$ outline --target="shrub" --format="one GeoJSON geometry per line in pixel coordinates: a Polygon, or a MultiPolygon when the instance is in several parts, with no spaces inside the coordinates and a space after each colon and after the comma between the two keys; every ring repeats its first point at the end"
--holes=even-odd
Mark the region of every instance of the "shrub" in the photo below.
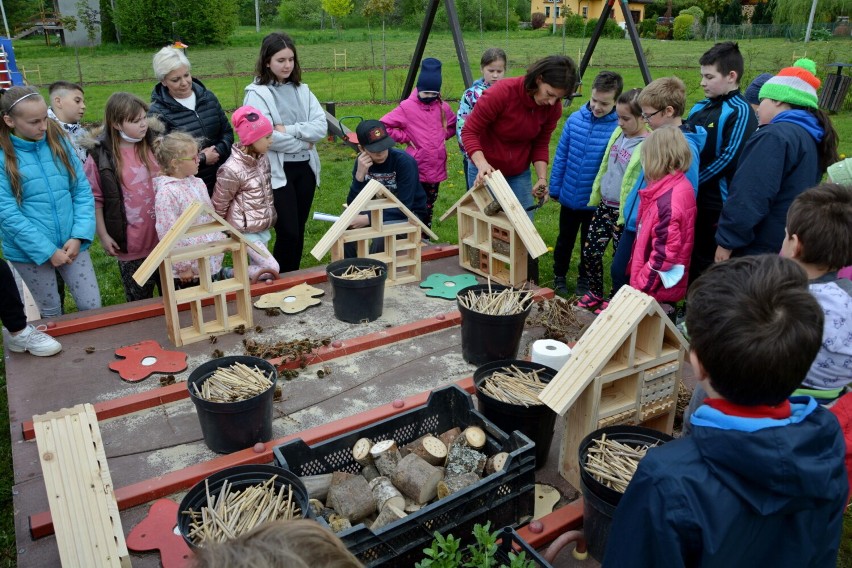
{"type": "MultiPolygon", "coordinates": [[[[625,37],[625,31],[612,19],[608,17],[600,37],[615,39],[621,39],[625,37]]],[[[598,19],[594,18],[588,20],[587,29],[587,34],[592,32],[588,30],[594,30],[598,23],[598,19]]]]}
{"type": "Polygon", "coordinates": [[[532,29],[536,30],[541,28],[544,26],[546,18],[544,13],[540,12],[534,12],[531,17],[531,25],[532,29]]]}
{"type": "Polygon", "coordinates": [[[671,39],[671,34],[672,30],[670,26],[666,25],[656,25],[655,33],[657,39],[665,40],[666,39],[671,39]]]}
{"type": "Polygon", "coordinates": [[[692,39],[693,35],[693,31],[692,27],[695,20],[694,15],[681,13],[682,14],[675,18],[673,26],[673,37],[675,40],[682,41],[692,39]]]}
{"type": "Polygon", "coordinates": [[[639,23],[638,30],[640,37],[645,38],[656,38],[656,29],[657,25],[655,19],[650,18],[646,18],[639,23]]]}
{"type": "Polygon", "coordinates": [[[688,8],[684,9],[679,12],[679,15],[690,14],[694,17],[697,22],[702,22],[704,19],[704,12],[699,6],[693,6],[688,8]]]}

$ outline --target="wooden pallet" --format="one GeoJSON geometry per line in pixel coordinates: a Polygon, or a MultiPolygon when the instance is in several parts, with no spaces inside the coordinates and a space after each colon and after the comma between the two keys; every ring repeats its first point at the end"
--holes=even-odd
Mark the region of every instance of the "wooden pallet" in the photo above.
{"type": "Polygon", "coordinates": [[[131,567],[115,496],[94,408],[90,403],[33,417],[40,460],[62,567],[131,567]]]}

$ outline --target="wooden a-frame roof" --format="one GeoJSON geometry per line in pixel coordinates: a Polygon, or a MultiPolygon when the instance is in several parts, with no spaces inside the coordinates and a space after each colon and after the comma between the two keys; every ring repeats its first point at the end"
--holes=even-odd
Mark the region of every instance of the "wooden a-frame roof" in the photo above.
{"type": "Polygon", "coordinates": [[[688,349],[688,343],[657,302],[651,297],[628,286],[623,286],[610,302],[608,307],[593,322],[573,348],[571,357],[539,395],[540,400],[560,415],[564,415],[582,393],[602,371],[643,319],[649,316],[656,315],[660,317],[664,326],[664,337],[684,349],[688,349]]]}
{"type": "MultiPolygon", "coordinates": [[[[498,170],[485,178],[484,184],[498,202],[523,243],[530,257],[536,258],[547,252],[547,247],[527,213],[521,205],[502,173],[498,170]]],[[[483,188],[483,183],[474,186],[467,192],[440,217],[441,221],[456,213],[457,209],[462,205],[473,201],[481,211],[491,202],[490,198],[483,203],[481,195],[483,188]]]]}
{"type": "Polygon", "coordinates": [[[195,200],[180,216],[176,222],[133,275],[133,279],[140,285],[144,284],[147,280],[158,268],[161,263],[170,253],[175,243],[187,236],[201,235],[217,231],[229,232],[240,241],[266,257],[272,254],[264,247],[252,242],[209,207],[195,200]],[[201,214],[207,213],[214,220],[197,225],[193,224],[201,214]]]}
{"type": "Polygon", "coordinates": [[[438,236],[401,202],[392,192],[379,182],[371,179],[358,194],[354,200],[346,208],[337,220],[311,250],[311,254],[318,260],[322,258],[349,227],[357,216],[364,210],[371,210],[384,209],[385,207],[368,206],[368,203],[376,197],[389,201],[388,206],[393,206],[400,209],[408,219],[421,228],[431,239],[438,240],[438,236]]]}

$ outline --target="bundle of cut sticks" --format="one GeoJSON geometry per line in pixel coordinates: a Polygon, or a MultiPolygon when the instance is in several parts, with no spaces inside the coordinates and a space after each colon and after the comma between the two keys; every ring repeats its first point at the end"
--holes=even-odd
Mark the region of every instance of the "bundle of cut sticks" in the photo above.
{"type": "Polygon", "coordinates": [[[638,466],[639,462],[645,455],[648,449],[658,444],[654,444],[637,447],[610,440],[603,434],[600,439],[596,439],[587,451],[585,469],[592,477],[605,486],[619,492],[624,493],[638,466]]]}
{"type": "Polygon", "coordinates": [[[472,311],[488,315],[512,315],[524,312],[533,300],[534,294],[531,290],[516,290],[507,287],[498,292],[489,288],[487,292],[483,291],[477,292],[470,290],[458,297],[459,304],[472,311]]]}
{"type": "Polygon", "coordinates": [[[517,404],[526,407],[542,404],[538,396],[547,384],[539,378],[539,370],[524,371],[513,365],[509,367],[505,367],[496,371],[482,382],[479,387],[484,393],[499,401],[510,404],[517,404]]]}
{"type": "Polygon", "coordinates": [[[272,384],[272,380],[256,367],[250,368],[242,363],[236,363],[228,367],[220,367],[208,378],[202,382],[200,390],[197,383],[192,384],[195,394],[200,398],[212,402],[236,402],[249,399],[262,393],[269,389],[272,384]]]}
{"type": "Polygon", "coordinates": [[[353,280],[364,280],[378,277],[382,275],[382,271],[381,267],[372,266],[364,267],[357,267],[354,265],[350,265],[341,275],[337,276],[339,278],[353,280]]]}
{"type": "Polygon", "coordinates": [[[277,490],[274,485],[277,475],[273,475],[266,482],[253,485],[235,491],[226,479],[218,495],[210,495],[209,486],[205,480],[206,497],[207,505],[201,507],[200,511],[182,511],[191,517],[187,536],[197,545],[213,542],[221,542],[238,537],[263,523],[278,520],[288,520],[301,517],[301,510],[294,499],[292,486],[286,483],[281,485],[277,490]]]}

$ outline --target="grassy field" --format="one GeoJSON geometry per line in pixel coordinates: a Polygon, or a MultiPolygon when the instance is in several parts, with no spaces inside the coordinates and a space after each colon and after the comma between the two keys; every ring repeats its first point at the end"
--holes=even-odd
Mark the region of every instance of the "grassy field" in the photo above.
{"type": "MultiPolygon", "coordinates": [[[[360,118],[379,118],[392,108],[400,95],[417,38],[416,32],[392,30],[386,34],[387,98],[383,96],[381,33],[346,29],[339,38],[332,31],[293,32],[304,72],[303,78],[321,102],[336,101],[338,114],[352,128],[360,118]],[[339,68],[334,68],[335,54],[346,53],[347,69],[343,69],[342,57],[337,57],[339,68]]],[[[150,65],[154,50],[140,50],[114,46],[77,50],[45,46],[40,39],[15,42],[16,58],[30,82],[43,88],[56,79],[77,81],[82,75],[88,106],[85,121],[98,124],[108,95],[116,91],[130,91],[148,101],[155,81],[150,65]]],[[[228,46],[189,48],[194,75],[214,92],[229,113],[241,104],[243,87],[250,82],[261,38],[271,30],[256,34],[252,28],[239,28],[228,46]]],[[[504,47],[510,58],[510,75],[520,75],[529,63],[548,53],[564,53],[578,59],[587,44],[587,39],[563,38],[541,31],[470,33],[464,37],[476,78],[480,53],[487,47],[504,47]]],[[[741,41],[740,46],[746,60],[746,82],[759,73],[776,71],[792,62],[792,54],[806,54],[815,60],[822,76],[833,71],[825,65],[842,59],[851,42],[818,42],[805,45],[779,40],[741,41]]],[[[643,48],[654,78],[676,73],[687,83],[688,106],[701,98],[697,60],[712,42],[672,42],[643,39],[643,48]]],[[[313,204],[316,211],[338,213],[349,189],[354,153],[336,141],[319,145],[322,162],[322,185],[313,204]]],[[[9,436],[0,436],[0,566],[15,566],[15,549],[11,494],[13,479],[9,436]]],[[[624,76],[626,89],[643,84],[628,40],[600,40],[586,75],[588,83],[601,68],[616,70],[624,76]]],[[[453,139],[447,142],[449,179],[441,185],[434,229],[443,241],[457,242],[455,218],[439,224],[436,220],[465,190],[458,147],[453,139]]],[[[448,33],[433,33],[426,47],[426,54],[444,61],[442,93],[454,108],[464,88],[451,37],[448,33]]],[[[123,292],[114,260],[104,255],[97,242],[92,248],[104,305],[123,303],[123,292]]],[[[555,243],[558,221],[558,206],[551,204],[536,214],[536,225],[548,245],[555,243]]],[[[840,153],[852,156],[852,116],[847,98],[846,110],[831,117],[841,137],[840,153]]],[[[307,253],[330,225],[310,221],[302,267],[328,262],[315,260],[307,253]]],[[[852,568],[852,518],[847,514],[847,532],[840,567],[852,568]]],[[[9,424],[4,371],[0,366],[0,422],[9,424]]],[[[552,257],[546,254],[541,263],[541,284],[552,283],[552,257]]],[[[586,101],[580,97],[565,111],[566,116],[586,101]]],[[[550,145],[554,150],[562,127],[560,123],[550,145]]]]}

